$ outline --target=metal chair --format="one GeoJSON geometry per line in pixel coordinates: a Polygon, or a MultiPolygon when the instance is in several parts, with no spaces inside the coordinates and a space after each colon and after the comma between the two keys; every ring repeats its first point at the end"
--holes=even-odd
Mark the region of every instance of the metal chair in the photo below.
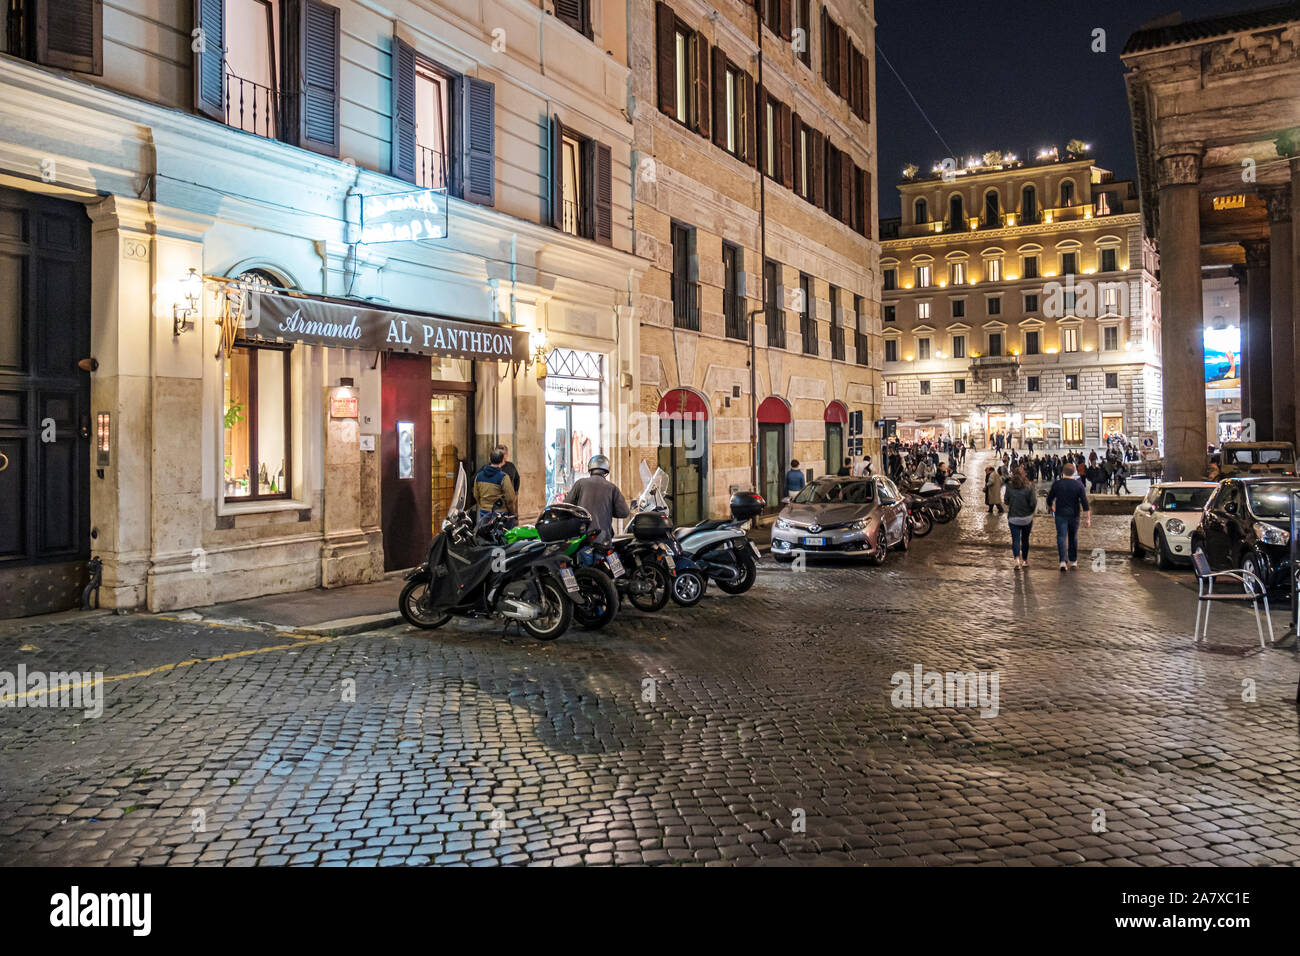
{"type": "Polygon", "coordinates": [[[1207,638],[1209,613],[1212,601],[1251,601],[1255,616],[1261,649],[1265,647],[1264,630],[1260,618],[1259,604],[1262,599],[1264,610],[1264,619],[1268,626],[1268,643],[1275,643],[1268,601],[1267,590],[1262,581],[1251,572],[1241,569],[1213,572],[1203,551],[1193,551],[1192,562],[1198,583],[1198,598],[1197,617],[1194,634],[1194,642],[1199,644],[1207,638]],[[1220,577],[1239,583],[1243,589],[1243,593],[1214,593],[1214,581],[1220,577]]]}

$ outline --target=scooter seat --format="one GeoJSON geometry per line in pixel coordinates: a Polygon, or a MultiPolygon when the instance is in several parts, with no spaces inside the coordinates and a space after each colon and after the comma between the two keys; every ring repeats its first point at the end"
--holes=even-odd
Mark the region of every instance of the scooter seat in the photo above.
{"type": "Polygon", "coordinates": [[[723,527],[729,523],[726,519],[707,519],[694,526],[689,526],[676,529],[676,535],[679,539],[691,533],[709,531],[723,527]]]}
{"type": "Polygon", "coordinates": [[[616,544],[622,544],[635,540],[633,535],[629,534],[619,534],[621,535],[616,535],[611,539],[611,543],[616,544]]]}

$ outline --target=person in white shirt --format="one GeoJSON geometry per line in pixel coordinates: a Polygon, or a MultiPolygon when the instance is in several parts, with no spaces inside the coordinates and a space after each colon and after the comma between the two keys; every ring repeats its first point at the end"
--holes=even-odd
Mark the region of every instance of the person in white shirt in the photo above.
{"type": "Polygon", "coordinates": [[[865,477],[871,475],[871,458],[868,454],[860,461],[856,463],[853,468],[853,475],[857,477],[865,477]]]}

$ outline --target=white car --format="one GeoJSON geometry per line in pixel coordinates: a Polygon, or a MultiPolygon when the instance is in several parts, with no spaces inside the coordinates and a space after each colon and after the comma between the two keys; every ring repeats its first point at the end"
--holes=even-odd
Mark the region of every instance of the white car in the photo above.
{"type": "Polygon", "coordinates": [[[1159,567],[1166,569],[1190,562],[1191,554],[1190,536],[1200,525],[1204,506],[1218,486],[1214,481],[1180,481],[1154,484],[1135,510],[1131,522],[1130,544],[1132,557],[1141,558],[1148,550],[1155,553],[1159,567]]]}

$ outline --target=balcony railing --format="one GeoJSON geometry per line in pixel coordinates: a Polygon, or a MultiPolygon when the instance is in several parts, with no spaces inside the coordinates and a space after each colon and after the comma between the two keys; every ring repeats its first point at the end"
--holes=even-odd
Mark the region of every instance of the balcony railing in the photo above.
{"type": "Polygon", "coordinates": [[[587,237],[587,227],[585,211],[580,203],[565,199],[562,204],[561,229],[568,234],[581,237],[587,237]]]}
{"type": "Polygon", "coordinates": [[[831,354],[832,360],[838,360],[843,361],[845,358],[845,332],[844,327],[834,323],[831,328],[831,354]]]}
{"type": "Polygon", "coordinates": [[[674,327],[696,331],[700,331],[700,287],[698,283],[688,281],[684,276],[672,275],[671,288],[673,308],[674,327]]]}
{"type": "Polygon", "coordinates": [[[858,331],[855,338],[856,361],[859,366],[865,366],[869,365],[870,354],[869,353],[869,339],[865,333],[858,331]]]}
{"type": "Polygon", "coordinates": [[[767,346],[777,348],[785,348],[784,312],[770,304],[765,311],[765,315],[767,331],[767,346]]]}
{"type": "Polygon", "coordinates": [[[1069,206],[1038,208],[1028,216],[1015,212],[1003,212],[995,217],[984,215],[963,218],[959,220],[944,219],[902,226],[897,230],[900,237],[907,237],[964,232],[1057,222],[1069,222],[1114,215],[1122,212],[1122,208],[1080,202],[1069,206]]]}
{"type": "Polygon", "coordinates": [[[272,88],[241,77],[227,69],[225,76],[225,119],[228,126],[273,139],[279,138],[284,99],[284,95],[272,88]]]}
{"type": "Polygon", "coordinates": [[[800,327],[802,342],[802,350],[804,354],[817,355],[819,351],[816,324],[814,317],[805,312],[800,319],[800,327]]]}
{"type": "Polygon", "coordinates": [[[733,290],[724,290],[723,303],[725,334],[728,338],[747,340],[749,332],[744,299],[733,290]]]}
{"type": "Polygon", "coordinates": [[[427,147],[417,145],[416,150],[416,184],[422,188],[431,189],[443,189],[448,186],[447,163],[445,154],[427,147]]]}

